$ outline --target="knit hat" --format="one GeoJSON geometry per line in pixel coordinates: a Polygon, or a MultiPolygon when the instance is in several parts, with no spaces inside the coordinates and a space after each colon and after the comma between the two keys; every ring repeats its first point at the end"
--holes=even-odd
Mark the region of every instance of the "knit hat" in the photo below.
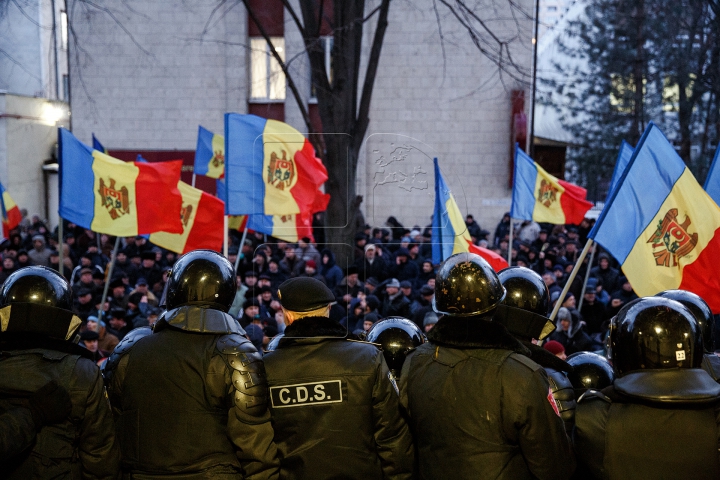
{"type": "Polygon", "coordinates": [[[548,351],[554,355],[557,355],[565,352],[564,346],[560,342],[553,340],[544,343],[543,348],[548,351]]]}
{"type": "Polygon", "coordinates": [[[438,317],[436,313],[431,311],[426,313],[423,322],[423,326],[433,325],[437,323],[438,323],[438,317]]]}

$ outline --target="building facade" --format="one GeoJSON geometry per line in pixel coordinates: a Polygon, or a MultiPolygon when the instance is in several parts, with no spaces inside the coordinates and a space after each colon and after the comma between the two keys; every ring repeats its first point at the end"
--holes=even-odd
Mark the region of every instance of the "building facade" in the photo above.
{"type": "MultiPolygon", "coordinates": [[[[302,132],[307,131],[298,107],[276,62],[268,55],[267,44],[241,4],[232,7],[217,1],[178,2],[162,1],[97,2],[105,11],[75,0],[68,0],[70,21],[74,32],[70,45],[70,67],[73,133],[88,144],[93,132],[114,156],[130,160],[138,153],[149,159],[185,158],[189,178],[198,125],[222,134],[224,112],[250,113],[287,122],[302,132]]],[[[439,158],[440,166],[463,212],[472,214],[489,230],[510,207],[511,146],[517,137],[512,125],[512,97],[523,98],[520,110],[526,116],[530,109],[530,76],[523,82],[498,72],[497,67],[479,52],[465,29],[446,11],[435,12],[432,1],[392,2],[370,110],[370,123],[358,167],[357,193],[365,198],[361,208],[369,224],[380,227],[391,214],[406,226],[430,224],[434,198],[433,156],[439,158]]],[[[319,122],[311,85],[309,64],[299,32],[280,2],[250,1],[277,50],[284,58],[315,124],[319,122]]],[[[529,74],[532,64],[532,19],[520,19],[520,33],[508,13],[495,11],[492,26],[502,39],[518,36],[508,47],[520,69],[529,74]]],[[[372,19],[365,25],[363,50],[366,63],[376,21],[372,19]]],[[[332,39],[329,31],[324,46],[329,62],[332,39]]],[[[532,15],[533,3],[526,0],[518,4],[532,15]]],[[[199,180],[198,185],[211,191],[215,184],[199,180]]],[[[370,1],[365,9],[370,13],[378,4],[370,1]]]]}

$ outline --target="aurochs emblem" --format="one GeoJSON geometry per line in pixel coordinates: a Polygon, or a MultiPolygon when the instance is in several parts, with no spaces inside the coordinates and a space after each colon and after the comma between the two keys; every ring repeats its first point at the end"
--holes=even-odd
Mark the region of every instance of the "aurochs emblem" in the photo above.
{"type": "Polygon", "coordinates": [[[698,240],[698,233],[689,234],[688,228],[692,222],[689,216],[685,215],[685,221],[681,223],[678,222],[678,209],[674,208],[668,211],[663,218],[658,221],[657,228],[655,232],[647,242],[652,244],[653,252],[657,266],[673,267],[677,266],[678,259],[689,254],[696,247],[698,240]]]}
{"type": "Polygon", "coordinates": [[[216,168],[220,167],[224,167],[224,155],[223,151],[219,150],[215,151],[213,156],[211,160],[212,165],[216,168]]]}
{"type": "Polygon", "coordinates": [[[99,184],[99,192],[101,200],[101,205],[107,208],[112,219],[114,220],[125,214],[130,214],[129,203],[129,193],[126,185],[119,189],[115,187],[116,181],[109,177],[109,185],[106,185],[103,179],[101,177],[99,184]]]}
{"type": "Polygon", "coordinates": [[[560,191],[549,182],[544,179],[541,182],[537,200],[541,203],[546,207],[550,207],[551,204],[557,200],[557,193],[560,191]]]}
{"type": "Polygon", "coordinates": [[[292,184],[295,173],[294,160],[286,158],[286,151],[282,149],[282,158],[279,158],[275,152],[271,152],[270,161],[268,168],[267,183],[274,186],[280,190],[284,190],[287,186],[289,188],[292,184]]]}
{"type": "Polygon", "coordinates": [[[183,224],[184,227],[187,227],[189,221],[193,210],[193,206],[190,204],[188,204],[181,209],[181,220],[183,224]]]}

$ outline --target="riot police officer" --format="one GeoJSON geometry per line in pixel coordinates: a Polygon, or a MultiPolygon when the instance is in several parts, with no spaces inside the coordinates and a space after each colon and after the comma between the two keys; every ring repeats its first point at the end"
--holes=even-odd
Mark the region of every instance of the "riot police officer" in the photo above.
{"type": "Polygon", "coordinates": [[[612,366],[606,358],[596,353],[590,352],[577,352],[567,357],[567,363],[574,369],[568,374],[568,378],[572,384],[575,391],[575,398],[579,399],[588,390],[601,390],[610,386],[614,383],[615,375],[612,366]]]}
{"type": "Polygon", "coordinates": [[[714,336],[714,318],[711,310],[707,303],[697,294],[683,290],[667,290],[657,294],[656,296],[675,300],[681,303],[689,309],[695,318],[699,326],[702,333],[703,345],[705,352],[702,363],[702,368],[717,381],[720,382],[720,357],[715,355],[714,336]]]}
{"type": "Polygon", "coordinates": [[[72,313],[72,294],[70,284],[56,272],[46,267],[35,266],[21,269],[11,274],[0,289],[0,316],[3,320],[0,343],[0,410],[7,413],[26,402],[33,410],[33,394],[52,380],[70,394],[71,410],[69,415],[57,415],[40,414],[36,422],[38,432],[32,447],[0,464],[0,473],[3,478],[115,478],[119,464],[119,456],[112,417],[100,372],[88,351],[77,345],[77,334],[82,321],[72,313]]]}
{"type": "Polygon", "coordinates": [[[696,480],[720,478],[720,461],[717,442],[720,434],[720,386],[700,367],[703,353],[700,331],[691,312],[680,303],[666,298],[648,297],[632,301],[621,309],[611,327],[609,340],[612,362],[617,376],[613,385],[600,392],[588,391],[577,404],[574,443],[578,461],[586,478],[620,479],[635,478],[686,478],[696,480]]]}
{"type": "Polygon", "coordinates": [[[278,295],[285,315],[287,327],[275,350],[266,354],[265,359],[270,390],[270,405],[283,478],[322,478],[403,479],[412,477],[414,460],[412,437],[400,409],[398,395],[381,351],[373,344],[348,339],[347,329],[329,317],[330,306],[335,302],[335,297],[325,284],[311,277],[297,277],[280,284],[278,295]]]}
{"type": "Polygon", "coordinates": [[[529,358],[529,350],[510,334],[504,326],[491,320],[506,294],[496,274],[484,259],[475,254],[461,253],[448,257],[437,273],[433,308],[443,316],[428,334],[428,343],[421,345],[406,358],[401,377],[402,400],[408,410],[417,445],[421,478],[469,478],[521,479],[525,478],[558,479],[569,478],[575,467],[567,436],[544,369],[529,358]]]}
{"type": "Polygon", "coordinates": [[[500,323],[530,351],[531,359],[544,368],[547,374],[553,396],[559,409],[568,434],[572,432],[576,402],[573,386],[567,375],[573,368],[566,362],[538,345],[533,341],[542,340],[555,330],[555,325],[546,315],[549,309],[549,293],[546,285],[541,276],[532,270],[524,267],[509,267],[499,272],[498,277],[506,291],[505,299],[498,307],[493,320],[500,323]]]}
{"type": "Polygon", "coordinates": [[[151,335],[149,329],[128,336],[116,348],[116,353],[106,366],[110,399],[116,419],[122,454],[122,473],[134,477],[199,479],[212,478],[276,478],[278,465],[267,403],[267,386],[262,358],[235,319],[227,314],[236,294],[236,278],[231,264],[218,253],[207,250],[197,250],[184,255],[174,264],[166,287],[165,302],[167,310],[157,321],[151,335]]]}
{"type": "Polygon", "coordinates": [[[367,341],[373,343],[381,345],[384,357],[392,375],[395,379],[399,378],[406,355],[413,350],[426,341],[425,336],[417,325],[410,320],[402,317],[390,317],[375,323],[367,333],[367,341]]]}

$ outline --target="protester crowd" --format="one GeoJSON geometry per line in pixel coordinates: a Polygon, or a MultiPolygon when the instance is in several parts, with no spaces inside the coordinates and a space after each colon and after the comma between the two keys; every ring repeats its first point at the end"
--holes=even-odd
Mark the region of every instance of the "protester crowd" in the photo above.
{"type": "MultiPolygon", "coordinates": [[[[362,334],[383,318],[402,317],[410,319],[427,333],[437,321],[439,316],[432,310],[437,265],[432,262],[432,230],[430,225],[406,228],[393,216],[382,227],[366,225],[355,234],[354,257],[348,261],[349,267],[341,268],[332,250],[307,238],[289,244],[257,233],[248,235],[242,247],[236,231],[230,238],[229,261],[237,265],[238,289],[230,314],[238,319],[258,348],[265,348],[271,339],[285,329],[277,295],[277,287],[288,278],[311,277],[320,280],[334,292],[337,302],[331,310],[331,317],[353,333],[362,334]]],[[[580,226],[543,224],[527,221],[514,225],[512,243],[509,213],[505,214],[492,233],[479,225],[470,214],[465,220],[474,244],[493,250],[506,259],[511,244],[511,265],[528,267],[541,275],[549,290],[552,302],[561,301],[556,331],[549,337],[562,346],[563,354],[602,350],[609,321],[623,305],[637,297],[612,257],[600,249],[587,276],[589,254],[579,270],[564,298],[559,297],[579,257],[594,221],[586,219],[580,226]]],[[[66,222],[63,231],[63,273],[73,287],[74,312],[84,321],[83,341],[101,359],[111,353],[115,345],[132,329],[152,324],[160,313],[159,303],[169,271],[177,258],[176,254],[151,244],[145,236],[122,238],[110,277],[109,267],[114,239],[66,222]],[[105,304],[100,304],[106,281],[108,288],[105,304]]],[[[29,219],[25,211],[23,222],[0,247],[2,258],[1,281],[18,268],[31,265],[44,265],[59,271],[57,227],[53,232],[36,215],[29,219]]]]}

